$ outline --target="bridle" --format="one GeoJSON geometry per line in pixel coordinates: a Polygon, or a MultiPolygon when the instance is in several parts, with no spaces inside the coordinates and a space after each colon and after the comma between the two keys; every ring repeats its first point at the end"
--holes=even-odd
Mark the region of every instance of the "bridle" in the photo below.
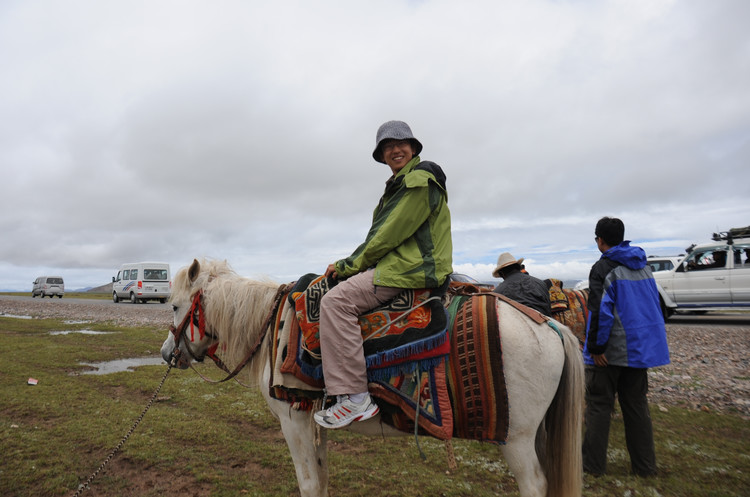
{"type": "Polygon", "coordinates": [[[293,284],[287,284],[279,287],[274,298],[274,303],[261,329],[260,335],[243,360],[231,371],[216,354],[219,345],[218,336],[206,331],[205,315],[203,303],[203,289],[199,290],[193,297],[190,309],[177,327],[170,325],[169,331],[174,337],[175,347],[172,353],[172,364],[178,359],[181,353],[180,340],[184,342],[186,350],[193,360],[202,362],[206,356],[212,359],[217,366],[229,375],[223,379],[218,381],[208,379],[198,373],[204,380],[214,383],[219,383],[227,381],[235,377],[251,360],[264,340],[269,324],[279,309],[281,300],[292,288],[293,284]],[[195,327],[198,327],[199,341],[207,336],[214,341],[201,356],[197,355],[193,350],[190,343],[194,342],[195,327]],[[188,341],[186,330],[190,325],[190,340],[188,341]]]}
{"type": "Polygon", "coordinates": [[[203,293],[200,289],[193,298],[189,312],[185,314],[184,318],[178,326],[170,325],[169,331],[174,337],[176,347],[173,353],[173,357],[178,357],[181,353],[179,347],[180,341],[184,339],[186,348],[192,359],[197,361],[202,362],[206,355],[211,355],[209,352],[212,346],[201,356],[196,355],[189,343],[194,342],[194,335],[195,327],[198,326],[199,340],[201,340],[206,336],[213,339],[218,338],[211,334],[207,334],[205,328],[205,320],[202,302],[202,297],[203,293]],[[190,327],[190,341],[188,342],[185,332],[189,323],[190,327]]]}
{"type": "MultiPolygon", "coordinates": [[[[252,354],[247,357],[234,371],[230,371],[220,358],[215,354],[219,344],[217,336],[206,331],[205,316],[203,302],[203,291],[199,290],[193,297],[190,308],[178,326],[170,325],[169,330],[174,337],[175,343],[175,347],[172,353],[173,361],[181,355],[180,341],[184,342],[185,348],[192,359],[201,363],[207,357],[211,358],[217,366],[229,374],[229,376],[217,382],[223,382],[235,377],[248,362],[252,358],[252,354]],[[195,329],[197,326],[200,341],[206,336],[216,342],[208,347],[204,353],[200,355],[196,354],[191,345],[195,340],[195,329]],[[190,339],[188,340],[186,331],[189,324],[190,330],[190,339]]],[[[201,375],[207,381],[213,381],[206,378],[201,375]]]]}

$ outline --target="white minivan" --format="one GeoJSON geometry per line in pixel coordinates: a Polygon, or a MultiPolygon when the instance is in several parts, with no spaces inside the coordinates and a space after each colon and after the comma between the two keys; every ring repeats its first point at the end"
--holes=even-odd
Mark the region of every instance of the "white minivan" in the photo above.
{"type": "Polygon", "coordinates": [[[154,262],[124,263],[113,280],[113,299],[115,303],[126,299],[134,303],[142,303],[154,299],[164,304],[171,295],[171,278],[170,267],[168,263],[154,262]]]}

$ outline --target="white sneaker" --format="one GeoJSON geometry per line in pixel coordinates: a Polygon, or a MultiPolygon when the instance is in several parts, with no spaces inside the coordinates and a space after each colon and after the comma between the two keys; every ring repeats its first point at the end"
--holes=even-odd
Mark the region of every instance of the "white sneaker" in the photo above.
{"type": "Polygon", "coordinates": [[[326,428],[333,429],[345,427],[355,421],[363,421],[371,418],[379,413],[379,408],[372,400],[369,393],[363,402],[359,404],[353,402],[348,395],[338,396],[337,403],[327,409],[319,411],[314,414],[315,421],[320,425],[326,428]]]}

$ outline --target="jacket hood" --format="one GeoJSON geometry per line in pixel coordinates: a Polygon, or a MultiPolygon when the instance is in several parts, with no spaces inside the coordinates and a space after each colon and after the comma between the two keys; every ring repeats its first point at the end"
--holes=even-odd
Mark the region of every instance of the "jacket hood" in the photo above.
{"type": "Polygon", "coordinates": [[[601,257],[609,259],[613,261],[624,265],[630,269],[636,270],[641,269],[647,265],[647,259],[645,251],[640,247],[630,245],[630,241],[626,240],[616,246],[611,248],[603,253],[601,257]]]}
{"type": "Polygon", "coordinates": [[[441,167],[437,164],[433,162],[429,161],[421,161],[415,168],[415,169],[428,171],[430,173],[434,176],[437,182],[441,187],[442,189],[447,191],[446,184],[446,176],[441,167]]]}

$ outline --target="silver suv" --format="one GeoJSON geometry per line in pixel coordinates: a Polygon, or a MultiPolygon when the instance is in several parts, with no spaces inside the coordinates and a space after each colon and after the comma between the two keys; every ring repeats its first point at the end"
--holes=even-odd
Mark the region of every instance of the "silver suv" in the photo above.
{"type": "Polygon", "coordinates": [[[732,231],[714,235],[713,241],[692,247],[687,256],[672,270],[655,272],[654,277],[659,286],[662,308],[666,320],[674,311],[692,311],[697,312],[739,310],[750,311],[750,236],[745,237],[744,230],[730,230],[732,231]],[[736,238],[732,235],[736,231],[743,237],[736,238]]]}

